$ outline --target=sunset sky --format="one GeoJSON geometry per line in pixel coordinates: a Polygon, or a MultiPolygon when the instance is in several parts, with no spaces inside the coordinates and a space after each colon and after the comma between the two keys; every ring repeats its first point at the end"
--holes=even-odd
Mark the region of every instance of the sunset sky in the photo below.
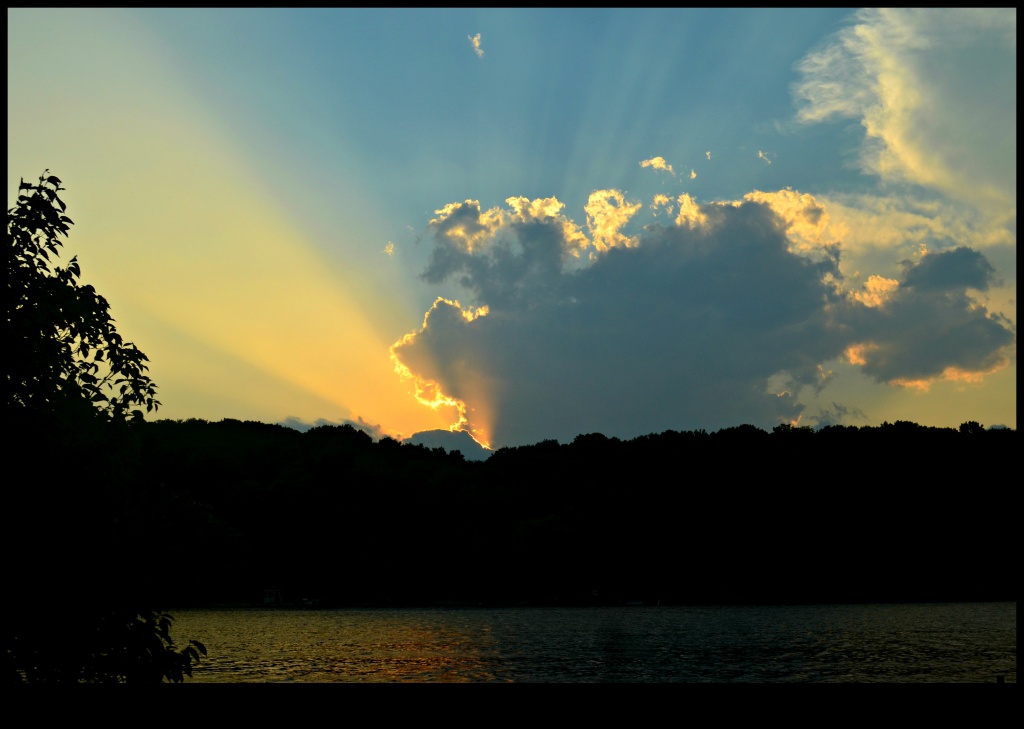
{"type": "Polygon", "coordinates": [[[769,430],[778,423],[872,425],[899,420],[952,428],[967,420],[1016,428],[1016,9],[581,9],[8,9],[8,207],[14,204],[20,179],[35,180],[47,168],[62,179],[72,228],[65,255],[78,255],[84,279],[109,300],[120,332],[149,355],[162,406],[152,418],[355,423],[378,437],[457,427],[495,448],[598,432],[623,439],[666,430],[716,429],[748,423],[769,430]]]}

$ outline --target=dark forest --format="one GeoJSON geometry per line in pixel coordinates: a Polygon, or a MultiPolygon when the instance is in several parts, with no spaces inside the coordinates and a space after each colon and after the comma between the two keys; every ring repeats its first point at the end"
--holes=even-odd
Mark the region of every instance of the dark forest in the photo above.
{"type": "Polygon", "coordinates": [[[563,445],[555,441],[497,450],[485,461],[466,461],[459,452],[372,438],[351,426],[320,426],[303,433],[283,426],[241,421],[163,420],[126,424],[120,432],[79,432],[73,440],[19,437],[14,452],[37,472],[12,486],[9,513],[17,516],[8,547],[26,556],[14,565],[23,596],[87,596],[99,600],[123,591],[172,607],[262,603],[269,589],[283,605],[328,607],[443,603],[559,605],[610,604],[639,600],[684,604],[1011,600],[1011,495],[1003,475],[1011,472],[1017,431],[964,423],[959,429],[926,427],[903,421],[879,426],[777,427],[770,433],[748,424],[711,433],[669,431],[626,440],[586,433],[563,445]]]}

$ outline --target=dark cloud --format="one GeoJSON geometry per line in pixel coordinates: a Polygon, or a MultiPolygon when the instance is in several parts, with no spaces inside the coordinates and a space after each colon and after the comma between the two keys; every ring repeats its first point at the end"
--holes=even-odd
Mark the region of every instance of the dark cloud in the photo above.
{"type": "Polygon", "coordinates": [[[478,301],[491,307],[512,309],[546,297],[560,288],[564,264],[568,262],[569,254],[563,232],[556,219],[520,220],[501,228],[495,237],[490,228],[482,223],[479,202],[468,201],[451,207],[449,216],[431,223],[434,245],[428,265],[421,277],[428,283],[439,283],[452,278],[475,296],[478,301]],[[470,248],[466,240],[484,242],[483,250],[470,248]]]}
{"type": "Polygon", "coordinates": [[[951,290],[963,289],[968,287],[983,291],[989,287],[994,275],[994,268],[982,254],[967,247],[959,247],[953,250],[926,255],[918,262],[903,261],[904,273],[903,287],[916,289],[920,291],[951,290]]]}
{"type": "Polygon", "coordinates": [[[871,345],[864,352],[863,372],[879,382],[899,380],[924,380],[941,376],[949,367],[971,372],[988,372],[1005,359],[1003,349],[1015,341],[1015,333],[1003,317],[989,312],[968,296],[967,288],[987,289],[994,270],[982,254],[963,246],[953,250],[926,255],[917,263],[904,262],[904,277],[894,295],[884,306],[871,308],[851,306],[845,315],[855,334],[871,345]]]}
{"type": "MultiPolygon", "coordinates": [[[[992,270],[982,255],[963,247],[907,266],[901,288],[882,306],[871,308],[841,292],[838,251],[814,258],[791,252],[784,222],[764,203],[705,206],[706,223],[648,227],[635,247],[615,247],[586,260],[573,258],[561,216],[506,219],[500,227],[484,221],[478,205],[453,206],[451,217],[431,223],[435,246],[424,279],[430,282],[458,281],[473,298],[472,305],[490,307],[487,315],[468,319],[454,303],[440,300],[426,317],[427,328],[395,349],[397,357],[419,376],[438,383],[444,392],[467,403],[471,428],[474,406],[489,415],[491,446],[533,443],[550,438],[566,441],[589,431],[623,438],[667,430],[718,429],[748,422],[766,429],[799,418],[805,409],[796,396],[802,386],[824,387],[820,365],[842,356],[851,345],[864,344],[864,372],[881,381],[938,376],[949,366],[985,371],[1000,360],[1000,350],[1015,339],[1010,329],[967,297],[966,288],[984,288],[992,270]]],[[[818,419],[825,423],[862,412],[837,404],[818,419]]]]}

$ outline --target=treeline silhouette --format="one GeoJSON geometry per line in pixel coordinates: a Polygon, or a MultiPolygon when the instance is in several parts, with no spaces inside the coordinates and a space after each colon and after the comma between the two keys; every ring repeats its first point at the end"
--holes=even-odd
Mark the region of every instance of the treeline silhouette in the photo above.
{"type": "Polygon", "coordinates": [[[372,438],[351,426],[320,426],[304,432],[260,422],[150,421],[132,427],[138,462],[149,484],[145,524],[124,525],[143,545],[162,533],[169,549],[152,548],[150,568],[162,576],[158,598],[177,607],[260,603],[267,588],[276,588],[287,604],[327,607],[442,603],[550,605],[611,604],[637,600],[684,604],[953,601],[1017,599],[1010,585],[1014,498],[1007,482],[1016,448],[1016,429],[986,429],[971,421],[955,429],[927,427],[904,421],[879,426],[777,427],[770,432],[748,425],[716,431],[670,431],[624,440],[586,433],[565,444],[552,441],[497,450],[485,461],[465,460],[461,453],[372,438]]]}

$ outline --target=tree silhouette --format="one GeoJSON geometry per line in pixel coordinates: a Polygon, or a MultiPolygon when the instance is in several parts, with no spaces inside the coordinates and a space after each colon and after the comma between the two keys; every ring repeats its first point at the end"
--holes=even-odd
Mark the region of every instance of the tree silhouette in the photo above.
{"type": "Polygon", "coordinates": [[[18,203],[8,211],[8,241],[5,265],[5,284],[8,346],[5,403],[38,413],[68,417],[90,405],[112,419],[142,418],[142,410],[130,410],[137,405],[152,411],[160,404],[155,398],[156,387],[146,373],[148,358],[131,342],[125,342],[116,330],[108,302],[91,286],[79,283],[80,267],[74,256],[64,268],[54,265],[73,220],[65,215],[66,206],[59,196],[61,180],[45,171],[37,185],[20,181],[18,203]]]}
{"type": "Polygon", "coordinates": [[[91,286],[80,283],[80,268],[75,256],[62,268],[56,262],[72,222],[59,195],[61,180],[45,171],[37,185],[21,181],[16,205],[8,210],[8,238],[5,261],[6,351],[3,404],[14,477],[8,488],[3,546],[10,559],[0,640],[0,681],[54,682],[181,682],[206,649],[194,640],[178,651],[169,633],[172,617],[152,607],[153,588],[163,577],[154,575],[153,558],[174,545],[173,526],[159,506],[162,493],[143,477],[134,430],[143,418],[142,406],[150,412],[159,407],[145,354],[118,334],[106,300],[91,286]],[[138,524],[150,526],[147,534],[139,534],[138,524]]]}

